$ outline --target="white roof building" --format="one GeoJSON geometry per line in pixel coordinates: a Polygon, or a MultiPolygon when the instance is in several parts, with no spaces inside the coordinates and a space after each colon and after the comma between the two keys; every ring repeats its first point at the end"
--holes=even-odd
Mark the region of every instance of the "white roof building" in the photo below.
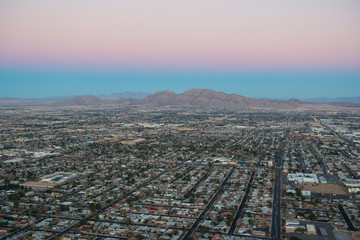
{"type": "Polygon", "coordinates": [[[319,183],[319,180],[316,174],[300,173],[289,173],[288,176],[288,181],[294,182],[297,183],[319,183]]]}

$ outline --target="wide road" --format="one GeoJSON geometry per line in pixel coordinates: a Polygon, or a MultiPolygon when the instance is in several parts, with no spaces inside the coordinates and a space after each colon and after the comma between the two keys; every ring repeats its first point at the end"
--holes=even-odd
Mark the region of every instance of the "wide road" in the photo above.
{"type": "Polygon", "coordinates": [[[344,219],[348,227],[347,229],[351,231],[357,231],[357,230],[354,226],[352,222],[348,216],[341,203],[340,205],[339,203],[338,208],[344,219]]]}
{"type": "Polygon", "coordinates": [[[350,169],[352,168],[348,168],[350,167],[346,164],[343,164],[343,165],[347,170],[353,177],[355,179],[359,179],[359,177],[350,169]]]}
{"type": "MultiPolygon", "coordinates": [[[[30,227],[32,224],[29,224],[29,225],[22,228],[20,228],[14,232],[13,232],[1,237],[0,239],[2,240],[6,239],[11,235],[15,235],[22,232],[26,232],[30,227]]],[[[33,223],[34,224],[36,224],[44,220],[45,220],[45,218],[41,218],[39,219],[33,223]]]]}
{"type": "Polygon", "coordinates": [[[221,184],[217,191],[207,205],[200,215],[199,215],[197,219],[190,228],[182,239],[185,240],[186,240],[190,237],[197,227],[201,221],[203,217],[208,211],[215,201],[220,194],[223,189],[225,184],[228,180],[232,174],[234,170],[234,168],[232,168],[232,169],[228,174],[224,180],[221,184]]]}
{"type": "Polygon", "coordinates": [[[173,183],[184,176],[188,174],[193,170],[199,166],[193,166],[195,167],[191,167],[185,171],[185,172],[181,174],[177,177],[176,177],[169,183],[173,183]]]}
{"type": "Polygon", "coordinates": [[[309,144],[309,148],[311,152],[317,161],[321,163],[320,164],[323,169],[323,173],[326,174],[327,174],[328,167],[327,166],[324,162],[323,160],[315,150],[313,146],[314,145],[316,148],[316,143],[314,139],[313,141],[312,140],[313,144],[313,145],[309,144]]]}
{"type": "Polygon", "coordinates": [[[280,142],[281,146],[278,154],[277,159],[275,174],[275,181],[274,186],[272,215],[271,226],[271,231],[270,235],[271,239],[281,240],[281,181],[282,165],[283,153],[284,145],[284,141],[287,137],[289,131],[287,130],[284,137],[280,140],[280,142]]]}
{"type": "Polygon", "coordinates": [[[257,163],[249,179],[245,193],[239,206],[236,214],[234,218],[231,226],[228,233],[229,235],[233,235],[236,228],[237,221],[240,217],[243,209],[247,200],[248,195],[250,191],[250,190],[253,180],[256,171],[256,167],[257,169],[259,165],[262,160],[262,156],[257,163]]]}
{"type": "Polygon", "coordinates": [[[300,168],[301,168],[303,173],[307,172],[306,171],[306,168],[304,166],[304,162],[299,149],[299,144],[297,144],[296,147],[297,151],[297,155],[299,162],[300,168]]]}
{"type": "Polygon", "coordinates": [[[189,191],[192,192],[198,187],[198,185],[208,177],[210,172],[212,168],[210,168],[210,169],[206,171],[206,172],[196,183],[189,191]]]}

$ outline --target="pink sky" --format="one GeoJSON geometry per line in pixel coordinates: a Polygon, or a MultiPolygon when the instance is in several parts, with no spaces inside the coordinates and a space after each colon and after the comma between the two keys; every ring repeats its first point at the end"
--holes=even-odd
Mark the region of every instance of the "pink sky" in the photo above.
{"type": "Polygon", "coordinates": [[[40,65],[44,64],[55,65],[124,66],[183,67],[254,68],[319,68],[360,69],[360,0],[283,0],[263,1],[257,0],[239,1],[187,0],[178,1],[160,0],[134,0],[130,1],[116,0],[51,0],[6,0],[0,2],[0,65],[40,65]]]}

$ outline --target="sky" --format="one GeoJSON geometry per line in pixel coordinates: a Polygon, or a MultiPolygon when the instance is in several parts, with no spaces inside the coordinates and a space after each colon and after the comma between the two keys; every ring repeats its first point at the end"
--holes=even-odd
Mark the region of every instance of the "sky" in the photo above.
{"type": "Polygon", "coordinates": [[[110,94],[115,92],[132,91],[153,92],[167,89],[178,92],[193,88],[206,88],[253,97],[281,98],[288,97],[325,97],[360,96],[360,1],[354,0],[186,0],[179,1],[159,0],[101,0],[0,0],[0,80],[1,86],[0,97],[39,97],[87,94],[110,94]]]}

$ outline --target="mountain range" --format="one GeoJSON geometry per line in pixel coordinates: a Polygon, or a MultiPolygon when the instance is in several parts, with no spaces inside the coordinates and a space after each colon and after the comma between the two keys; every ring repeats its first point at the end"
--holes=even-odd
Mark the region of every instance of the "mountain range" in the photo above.
{"type": "Polygon", "coordinates": [[[300,101],[296,99],[284,100],[274,100],[251,98],[235,94],[229,94],[207,89],[191,89],[179,94],[168,90],[156,92],[154,94],[140,93],[130,93],[130,92],[96,96],[92,95],[85,95],[63,98],[28,99],[0,98],[0,105],[5,106],[45,106],[60,107],[83,106],[104,106],[108,105],[121,106],[137,106],[150,108],[173,107],[213,107],[239,109],[267,109],[290,110],[321,110],[344,109],[360,109],[360,103],[354,103],[339,102],[333,103],[317,103],[305,101],[300,101]]]}
{"type": "Polygon", "coordinates": [[[123,92],[119,93],[114,93],[110,95],[99,95],[98,97],[103,100],[117,100],[122,98],[129,99],[134,99],[141,100],[145,98],[150,95],[151,95],[150,93],[138,92],[123,92]]]}
{"type": "Polygon", "coordinates": [[[165,91],[157,92],[147,97],[139,102],[139,105],[155,107],[173,106],[184,107],[220,107],[238,109],[284,109],[293,110],[291,109],[304,110],[311,109],[315,110],[341,108],[360,108],[360,104],[340,102],[336,103],[328,103],[326,104],[300,101],[296,99],[284,100],[273,100],[250,98],[235,94],[228,94],[206,89],[192,89],[180,94],[179,94],[166,90],[165,91]]]}
{"type": "Polygon", "coordinates": [[[328,103],[341,102],[356,103],[360,103],[360,96],[356,97],[347,97],[329,98],[324,98],[326,97],[318,98],[311,98],[303,99],[303,100],[312,102],[321,103],[328,103]]]}

